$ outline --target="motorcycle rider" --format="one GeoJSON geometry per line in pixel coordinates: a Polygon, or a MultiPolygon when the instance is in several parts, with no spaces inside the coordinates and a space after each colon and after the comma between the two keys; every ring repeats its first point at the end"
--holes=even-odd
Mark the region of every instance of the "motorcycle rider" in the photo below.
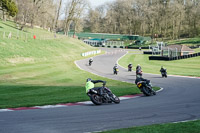
{"type": "Polygon", "coordinates": [[[139,63],[136,67],[136,72],[139,68],[140,71],[142,69],[139,63]]]}
{"type": "MultiPolygon", "coordinates": [[[[137,86],[138,82],[142,81],[147,85],[144,85],[152,91],[149,92],[151,93],[147,95],[156,95],[156,91],[154,91],[150,82],[150,80],[142,78],[142,75],[137,75],[136,78],[135,83],[137,86]]],[[[144,93],[144,92],[143,91],[143,93],[144,93]]],[[[145,92],[145,94],[146,94],[146,93],[145,92]]]]}
{"type": "Polygon", "coordinates": [[[136,75],[135,85],[136,84],[137,86],[137,83],[141,81],[145,81],[145,83],[149,86],[151,86],[150,81],[151,80],[145,79],[141,76],[143,75],[141,74],[140,74],[136,75]]]}
{"type": "Polygon", "coordinates": [[[115,66],[113,68],[114,74],[117,74],[118,67],[116,63],[115,66]]]}
{"type": "Polygon", "coordinates": [[[92,57],[91,59],[90,57],[89,62],[90,67],[93,61],[92,57]]]}
{"type": "Polygon", "coordinates": [[[103,87],[98,87],[94,87],[94,84],[99,83],[103,83],[103,86],[105,86],[106,82],[107,81],[97,80],[93,80],[90,78],[89,77],[86,81],[86,86],[85,84],[86,92],[87,94],[91,89],[95,90],[101,95],[103,95],[103,87]]]}
{"type": "Polygon", "coordinates": [[[162,65],[160,71],[161,73],[165,73],[166,71],[166,70],[162,65]]]}
{"type": "Polygon", "coordinates": [[[129,63],[128,67],[128,71],[132,71],[132,63],[129,63]]]}
{"type": "Polygon", "coordinates": [[[140,65],[138,64],[136,68],[136,76],[139,75],[143,76],[142,75],[142,70],[140,65]]]}

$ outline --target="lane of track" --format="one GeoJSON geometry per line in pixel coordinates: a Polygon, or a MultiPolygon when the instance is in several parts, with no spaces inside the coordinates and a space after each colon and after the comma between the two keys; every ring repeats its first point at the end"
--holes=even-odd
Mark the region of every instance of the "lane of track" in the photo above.
{"type": "MultiPolygon", "coordinates": [[[[46,132],[53,133],[67,133],[65,132],[77,133],[106,130],[113,129],[129,127],[133,126],[146,125],[158,123],[162,123],[180,121],[198,119],[200,118],[200,86],[200,80],[196,79],[177,77],[170,76],[166,79],[160,78],[159,75],[144,74],[144,77],[150,79],[155,86],[159,86],[164,88],[163,92],[158,93],[158,95],[150,97],[141,97],[134,99],[124,100],[118,105],[114,104],[99,106],[90,105],[80,106],[65,107],[48,109],[38,110],[28,110],[9,112],[0,112],[0,133],[14,133],[18,132],[23,133],[27,132],[32,133],[42,133],[46,132]]],[[[108,53],[100,56],[94,57],[94,61],[92,66],[90,67],[87,65],[88,59],[77,61],[77,63],[81,68],[93,73],[106,77],[114,79],[133,83],[135,78],[135,73],[131,73],[126,70],[122,68],[118,68],[120,69],[119,75],[112,75],[112,68],[119,58],[127,52],[114,49],[109,49],[108,53]]]]}

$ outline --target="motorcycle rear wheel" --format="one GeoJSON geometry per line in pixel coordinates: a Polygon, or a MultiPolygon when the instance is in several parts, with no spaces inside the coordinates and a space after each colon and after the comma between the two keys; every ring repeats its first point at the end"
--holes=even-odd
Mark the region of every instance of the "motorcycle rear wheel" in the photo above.
{"type": "Polygon", "coordinates": [[[95,94],[92,94],[90,98],[92,102],[96,105],[101,105],[102,103],[102,99],[99,95],[95,94]]]}

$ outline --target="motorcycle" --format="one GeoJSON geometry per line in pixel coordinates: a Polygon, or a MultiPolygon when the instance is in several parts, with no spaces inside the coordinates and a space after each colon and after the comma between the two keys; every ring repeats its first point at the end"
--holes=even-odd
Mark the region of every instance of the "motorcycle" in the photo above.
{"type": "Polygon", "coordinates": [[[142,76],[142,70],[141,69],[137,69],[136,72],[136,77],[138,75],[142,76]]]}
{"type": "Polygon", "coordinates": [[[161,73],[162,77],[166,77],[167,79],[167,72],[165,68],[163,72],[162,70],[161,73]]]}
{"type": "Polygon", "coordinates": [[[130,71],[132,71],[132,67],[130,66],[128,67],[128,71],[132,72],[130,71]]]}
{"type": "Polygon", "coordinates": [[[119,69],[117,68],[114,69],[114,74],[116,74],[117,75],[119,71],[119,69]]]}
{"type": "Polygon", "coordinates": [[[89,61],[89,66],[91,66],[93,61],[89,61]]]}
{"type": "Polygon", "coordinates": [[[149,96],[156,95],[156,91],[153,90],[151,83],[147,84],[146,81],[139,81],[137,84],[137,86],[144,95],[149,96]]]}
{"type": "Polygon", "coordinates": [[[90,97],[90,100],[96,105],[100,105],[104,103],[110,103],[114,102],[114,103],[118,104],[120,103],[120,99],[111,92],[111,90],[103,85],[103,95],[100,95],[99,92],[93,89],[89,89],[91,90],[86,94],[90,97]]]}

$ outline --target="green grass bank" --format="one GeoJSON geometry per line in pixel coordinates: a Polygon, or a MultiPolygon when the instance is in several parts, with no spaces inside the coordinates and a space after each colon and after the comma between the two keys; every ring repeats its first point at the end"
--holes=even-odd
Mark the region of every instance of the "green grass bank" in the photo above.
{"type": "MultiPolygon", "coordinates": [[[[121,59],[120,58],[119,64],[126,68],[130,62],[133,63],[134,68],[134,70],[138,63],[139,64],[140,64],[144,73],[149,73],[160,74],[160,70],[161,66],[164,66],[166,68],[169,75],[178,75],[189,76],[193,76],[200,77],[200,57],[197,57],[186,59],[171,61],[163,61],[149,60],[149,55],[139,54],[138,54],[137,50],[136,52],[132,51],[134,52],[130,52],[125,56],[121,59]]],[[[198,50],[200,49],[196,49],[196,52],[200,51],[198,50]]]]}
{"type": "Polygon", "coordinates": [[[147,126],[135,127],[122,129],[107,131],[101,133],[199,133],[200,129],[200,120],[196,120],[196,121],[185,122],[175,123],[162,124],[158,124],[147,126]]]}

